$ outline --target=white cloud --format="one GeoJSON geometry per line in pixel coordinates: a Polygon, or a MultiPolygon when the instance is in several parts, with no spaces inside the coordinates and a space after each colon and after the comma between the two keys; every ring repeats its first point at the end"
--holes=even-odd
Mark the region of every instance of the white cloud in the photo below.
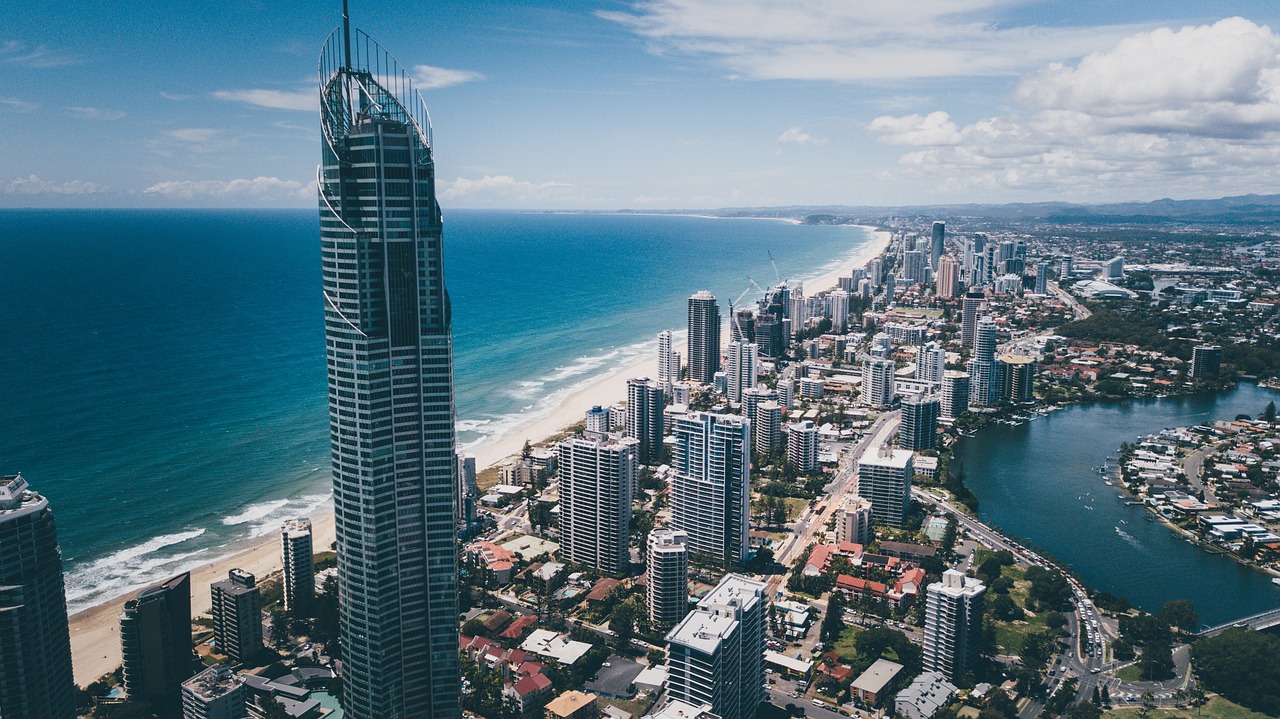
{"type": "Polygon", "coordinates": [[[33,195],[81,195],[98,193],[104,191],[106,187],[96,183],[78,180],[59,182],[45,180],[34,174],[27,177],[14,179],[4,185],[4,191],[8,194],[33,195]]]}
{"type": "Polygon", "coordinates": [[[159,94],[162,98],[172,101],[180,102],[189,99],[189,95],[171,93],[160,91],[159,94]]]}
{"type": "Polygon", "coordinates": [[[483,79],[483,75],[477,72],[466,70],[451,69],[425,65],[415,65],[413,71],[413,79],[416,86],[420,89],[439,89],[483,79]]]}
{"type": "Polygon", "coordinates": [[[116,110],[82,106],[70,106],[65,108],[75,116],[84,119],[92,120],[113,121],[125,117],[125,112],[116,110]]]}
{"type": "Polygon", "coordinates": [[[274,109],[317,112],[319,108],[318,91],[313,88],[290,91],[270,89],[250,89],[214,91],[213,95],[216,99],[246,103],[255,106],[274,109]]]}
{"type": "Polygon", "coordinates": [[[1013,96],[1025,112],[981,119],[959,128],[945,112],[875,119],[867,128],[884,143],[921,147],[899,158],[908,173],[934,180],[943,191],[968,194],[1020,190],[1072,195],[1077,200],[1150,197],[1272,190],[1280,178],[1280,35],[1242,18],[1229,18],[1210,25],[1142,32],[1120,40],[1112,48],[1086,56],[1075,65],[1053,64],[1022,78],[1013,96]]]}
{"type": "Polygon", "coordinates": [[[901,117],[883,116],[877,118],[870,123],[868,129],[880,135],[879,141],[891,144],[914,145],[955,145],[962,139],[955,123],[950,120],[948,112],[936,111],[924,116],[913,114],[901,117]]]}
{"type": "Polygon", "coordinates": [[[80,61],[60,50],[52,49],[45,45],[33,45],[17,40],[0,41],[0,62],[15,64],[37,69],[44,69],[76,64],[80,61]]]}
{"type": "Polygon", "coordinates": [[[0,97],[0,108],[16,112],[32,112],[40,108],[40,104],[14,98],[0,97]]]}
{"type": "Polygon", "coordinates": [[[803,131],[797,126],[793,126],[785,131],[779,136],[778,141],[784,143],[813,144],[824,145],[829,141],[825,138],[817,137],[803,131]]]}
{"type": "Polygon", "coordinates": [[[167,181],[154,184],[144,190],[145,194],[188,200],[195,199],[246,198],[267,202],[285,199],[293,200],[314,198],[316,190],[314,182],[306,183],[272,177],[260,176],[252,179],[167,181]]]}
{"type": "Polygon", "coordinates": [[[461,199],[505,200],[521,202],[529,200],[546,198],[558,194],[557,191],[571,186],[567,184],[555,182],[533,183],[526,181],[519,181],[509,175],[487,175],[478,179],[458,178],[451,182],[440,182],[443,188],[439,193],[440,199],[445,201],[461,199]]]}
{"type": "Polygon", "coordinates": [[[204,128],[185,128],[181,129],[166,131],[165,135],[170,138],[194,144],[206,144],[216,139],[220,135],[222,131],[218,129],[204,128]]]}
{"type": "Polygon", "coordinates": [[[1132,26],[1074,27],[1012,26],[1003,21],[1002,12],[1027,0],[858,0],[854,3],[818,0],[636,0],[628,12],[599,11],[598,16],[617,22],[650,41],[654,51],[709,57],[740,74],[753,79],[788,79],[857,82],[896,79],[1015,74],[1062,58],[1074,58],[1106,46],[1138,28],[1132,26]]]}

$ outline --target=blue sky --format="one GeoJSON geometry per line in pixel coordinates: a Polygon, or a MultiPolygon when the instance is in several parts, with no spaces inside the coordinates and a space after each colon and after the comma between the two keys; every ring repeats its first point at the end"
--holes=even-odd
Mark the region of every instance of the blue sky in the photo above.
{"type": "MultiPolygon", "coordinates": [[[[1248,0],[1215,2],[971,0],[660,0],[541,3],[508,1],[395,3],[354,0],[352,19],[415,71],[433,118],[440,197],[447,207],[652,209],[803,204],[897,204],[1212,197],[1280,189],[1280,32],[1280,3],[1248,0]]],[[[319,135],[315,108],[317,50],[340,19],[340,2],[182,1],[142,4],[32,0],[11,11],[0,29],[0,206],[313,206],[319,135]]]]}

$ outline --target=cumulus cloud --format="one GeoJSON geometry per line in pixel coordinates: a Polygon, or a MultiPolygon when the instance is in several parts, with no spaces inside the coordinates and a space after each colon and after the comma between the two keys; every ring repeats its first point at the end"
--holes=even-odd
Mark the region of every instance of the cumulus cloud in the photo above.
{"type": "Polygon", "coordinates": [[[827,144],[828,140],[825,138],[817,137],[805,132],[799,126],[793,126],[785,131],[779,136],[778,141],[785,143],[810,144],[827,144]]]}
{"type": "Polygon", "coordinates": [[[919,147],[899,158],[908,171],[937,179],[942,188],[959,192],[978,190],[1068,188],[1080,199],[1106,199],[1119,190],[1130,196],[1164,196],[1182,193],[1251,191],[1272,188],[1280,177],[1280,34],[1245,19],[1231,17],[1210,25],[1136,33],[1071,65],[1054,63],[1023,77],[1013,94],[1021,112],[981,119],[959,128],[945,112],[874,119],[867,129],[885,143],[919,147]]]}
{"type": "Polygon", "coordinates": [[[65,108],[74,116],[84,119],[92,120],[113,121],[125,117],[125,112],[117,110],[99,108],[82,106],[70,106],[65,108]]]}
{"type": "Polygon", "coordinates": [[[261,201],[273,201],[283,199],[313,198],[316,191],[314,182],[308,183],[271,177],[260,176],[255,178],[224,180],[197,180],[167,181],[154,184],[144,190],[145,194],[188,200],[197,199],[240,198],[250,198],[261,201]]]}
{"type": "Polygon", "coordinates": [[[557,190],[570,187],[567,183],[554,182],[534,183],[526,181],[520,181],[509,175],[487,175],[478,179],[458,178],[451,182],[442,182],[443,189],[438,193],[441,200],[473,199],[522,201],[547,197],[553,195],[557,190]]]}
{"type": "Polygon", "coordinates": [[[948,112],[936,111],[924,116],[913,114],[900,117],[884,116],[876,118],[868,127],[872,132],[878,134],[881,142],[906,145],[955,145],[961,140],[961,135],[955,123],[951,121],[948,112]]]}
{"type": "Polygon", "coordinates": [[[86,181],[76,180],[61,182],[45,180],[33,174],[23,178],[19,178],[12,180],[4,185],[4,191],[8,194],[31,195],[81,195],[98,193],[104,191],[106,187],[96,183],[86,181]]]}
{"type": "Polygon", "coordinates": [[[220,100],[240,102],[264,108],[316,112],[319,108],[318,92],[314,89],[283,90],[273,89],[215,90],[213,97],[220,100]]]}
{"type": "Polygon", "coordinates": [[[860,0],[851,3],[820,0],[636,0],[627,11],[599,11],[597,15],[620,24],[648,40],[653,51],[707,57],[720,62],[734,72],[755,79],[790,79],[853,82],[897,79],[1016,74],[1065,57],[1075,57],[1102,48],[1137,29],[1130,26],[1078,27],[1009,26],[1001,15],[1007,7],[1023,4],[1023,0],[860,0]]]}
{"type": "Polygon", "coordinates": [[[420,89],[438,89],[462,84],[483,79],[483,75],[477,72],[467,70],[451,69],[426,65],[415,65],[413,71],[414,84],[420,89]]]}

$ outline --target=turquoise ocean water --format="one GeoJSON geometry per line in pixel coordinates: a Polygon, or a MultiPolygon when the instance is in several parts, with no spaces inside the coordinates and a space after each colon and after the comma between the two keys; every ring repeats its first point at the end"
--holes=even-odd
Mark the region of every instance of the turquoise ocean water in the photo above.
{"type": "MultiPolygon", "coordinates": [[[[70,608],[80,609],[225,553],[235,543],[275,531],[283,518],[316,511],[330,494],[317,219],[315,211],[0,211],[0,473],[20,472],[54,505],[66,565],[70,608]]],[[[547,409],[573,388],[655,350],[657,331],[684,328],[684,297],[708,288],[726,304],[746,289],[748,275],[764,286],[775,281],[767,253],[772,251],[784,276],[803,281],[857,253],[871,238],[860,228],[690,217],[455,211],[446,214],[446,276],[454,307],[455,363],[460,446],[475,446],[547,409]]]]}

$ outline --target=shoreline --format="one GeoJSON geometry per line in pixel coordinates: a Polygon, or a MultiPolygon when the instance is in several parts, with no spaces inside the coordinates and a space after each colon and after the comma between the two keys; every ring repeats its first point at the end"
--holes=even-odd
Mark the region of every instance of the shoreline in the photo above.
{"type": "MultiPolygon", "coordinates": [[[[642,376],[656,376],[656,356],[647,356],[624,365],[620,365],[566,393],[552,410],[524,424],[513,427],[491,441],[470,451],[477,459],[477,472],[486,469],[519,452],[526,439],[536,444],[580,421],[586,409],[596,405],[607,406],[625,399],[627,380],[642,376]]],[[[69,617],[74,679],[82,687],[117,668],[121,661],[118,617],[126,601],[134,596],[138,589],[79,611],[69,617]]],[[[209,584],[222,579],[231,568],[243,568],[261,580],[282,569],[278,535],[273,532],[260,537],[242,540],[232,552],[213,558],[191,570],[193,618],[210,610],[209,584]]],[[[838,278],[849,275],[883,253],[889,244],[891,233],[881,228],[863,225],[850,225],[866,231],[868,238],[866,244],[839,261],[839,265],[828,269],[818,268],[822,275],[803,281],[807,295],[837,287],[838,278]]],[[[334,541],[334,519],[330,502],[312,516],[314,551],[325,551],[334,541]]],[[[687,356],[687,340],[672,348],[687,356]]],[[[714,219],[758,219],[790,221],[782,218],[709,218],[714,219]]]]}

